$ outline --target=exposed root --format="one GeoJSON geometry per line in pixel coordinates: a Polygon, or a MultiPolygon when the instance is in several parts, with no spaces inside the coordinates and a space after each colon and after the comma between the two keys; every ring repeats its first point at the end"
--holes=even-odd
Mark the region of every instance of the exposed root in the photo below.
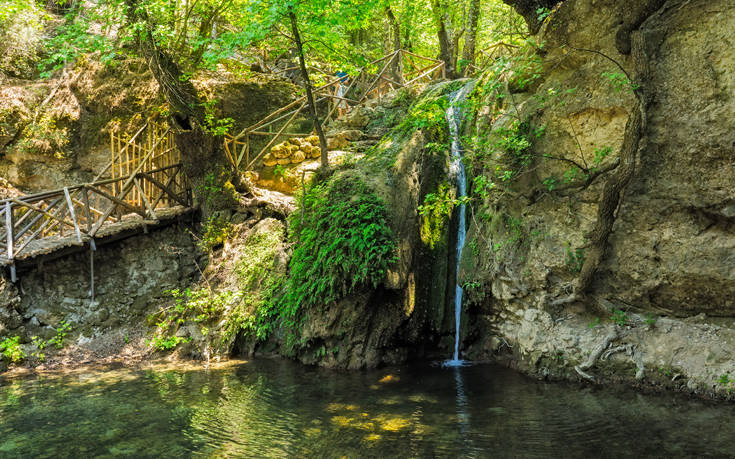
{"type": "Polygon", "coordinates": [[[637,350],[633,344],[629,343],[611,347],[610,346],[616,339],[621,338],[618,327],[616,326],[593,351],[585,362],[574,367],[576,372],[585,379],[595,382],[594,376],[586,372],[595,364],[597,360],[606,361],[613,355],[624,351],[631,359],[636,366],[637,370],[635,376],[636,380],[642,380],[645,375],[645,368],[643,360],[643,354],[637,350]]]}
{"type": "Polygon", "coordinates": [[[632,345],[628,344],[629,345],[622,345],[606,350],[599,359],[604,361],[614,354],[621,352],[625,352],[632,356],[632,345]]]}
{"type": "Polygon", "coordinates": [[[550,301],[550,306],[556,306],[568,304],[572,303],[578,300],[579,298],[577,294],[573,293],[569,295],[564,297],[559,298],[551,302],[550,301]]]}
{"type": "Polygon", "coordinates": [[[595,347],[585,363],[583,363],[574,367],[575,371],[583,377],[591,381],[594,381],[594,377],[584,371],[591,368],[613,341],[618,338],[618,333],[617,328],[613,328],[599,345],[595,347]]]}
{"type": "Polygon", "coordinates": [[[633,348],[631,357],[636,366],[637,369],[635,377],[636,380],[642,380],[645,375],[645,367],[643,361],[643,354],[633,348]]]}
{"type": "Polygon", "coordinates": [[[594,382],[594,380],[595,380],[593,376],[581,370],[579,366],[575,366],[574,368],[577,373],[584,378],[590,381],[594,382]]]}

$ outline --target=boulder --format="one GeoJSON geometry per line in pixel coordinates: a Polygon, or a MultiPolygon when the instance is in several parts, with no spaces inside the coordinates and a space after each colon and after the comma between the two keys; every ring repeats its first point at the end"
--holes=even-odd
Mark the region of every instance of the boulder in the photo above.
{"type": "Polygon", "coordinates": [[[365,127],[370,120],[369,114],[367,110],[363,107],[358,106],[353,109],[350,113],[345,116],[344,120],[344,124],[352,128],[361,129],[365,127]]]}
{"type": "Polygon", "coordinates": [[[291,163],[295,164],[300,163],[304,161],[306,157],[305,153],[302,151],[296,151],[291,157],[291,163]]]}
{"type": "Polygon", "coordinates": [[[288,143],[284,142],[275,146],[271,148],[271,153],[274,157],[279,159],[286,158],[291,155],[290,146],[288,143]]]}
{"type": "Polygon", "coordinates": [[[275,166],[278,162],[278,158],[274,157],[272,153],[268,153],[270,154],[265,155],[263,159],[263,163],[264,165],[269,167],[271,166],[275,166]]]}
{"type": "Polygon", "coordinates": [[[328,139],[327,145],[330,150],[341,150],[345,148],[349,145],[349,142],[343,134],[344,133],[338,133],[328,139]]]}

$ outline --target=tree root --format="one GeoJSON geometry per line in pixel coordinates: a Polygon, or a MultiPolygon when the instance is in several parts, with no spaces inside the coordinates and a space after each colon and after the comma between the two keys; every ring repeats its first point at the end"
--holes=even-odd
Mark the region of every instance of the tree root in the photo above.
{"type": "Polygon", "coordinates": [[[604,339],[599,345],[594,348],[587,360],[583,363],[574,367],[575,371],[585,379],[594,382],[595,380],[594,376],[586,372],[595,364],[597,360],[606,361],[613,355],[617,353],[624,352],[631,358],[637,369],[635,379],[640,380],[644,378],[645,374],[645,369],[642,353],[637,350],[634,345],[630,343],[624,344],[614,347],[609,347],[620,335],[617,325],[604,339]]]}
{"type": "Polygon", "coordinates": [[[628,344],[629,345],[622,345],[606,350],[599,359],[604,361],[614,354],[621,352],[625,352],[632,356],[632,345],[628,344]]]}
{"type": "MultiPolygon", "coordinates": [[[[644,86],[650,79],[643,35],[639,29],[630,34],[634,70],[632,78],[628,77],[638,103],[630,115],[625,127],[624,138],[619,157],[619,165],[609,177],[604,185],[598,208],[596,221],[592,229],[585,237],[589,241],[586,246],[584,262],[578,276],[575,280],[572,295],[552,301],[551,305],[556,306],[575,302],[581,300],[591,285],[595,274],[605,255],[607,243],[623,201],[625,190],[635,174],[640,152],[645,146],[644,137],[647,125],[647,111],[653,96],[644,86]]],[[[627,76],[628,72],[617,61],[602,53],[593,51],[614,62],[627,76]]],[[[592,51],[581,48],[576,48],[570,47],[579,51],[592,51]]]]}
{"type": "Polygon", "coordinates": [[[585,363],[583,363],[574,367],[575,371],[581,376],[591,381],[594,381],[594,377],[584,371],[591,368],[613,341],[618,338],[618,333],[617,328],[613,328],[611,332],[605,337],[602,343],[595,347],[585,363]]]}

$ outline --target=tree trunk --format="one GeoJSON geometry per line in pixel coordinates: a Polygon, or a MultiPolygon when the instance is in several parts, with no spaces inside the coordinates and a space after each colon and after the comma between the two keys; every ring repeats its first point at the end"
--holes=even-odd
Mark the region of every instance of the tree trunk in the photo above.
{"type": "Polygon", "coordinates": [[[538,20],[539,15],[538,10],[540,8],[545,8],[550,9],[565,0],[501,0],[505,3],[513,7],[517,13],[523,17],[529,28],[530,34],[536,34],[540,28],[542,22],[538,20]]]}
{"type": "MultiPolygon", "coordinates": [[[[391,8],[388,4],[385,9],[388,20],[390,25],[393,51],[395,52],[401,50],[401,40],[400,25],[391,8]]],[[[391,78],[395,81],[402,84],[404,83],[403,74],[402,56],[399,55],[393,62],[391,66],[391,78]]]]}
{"type": "Polygon", "coordinates": [[[321,167],[326,170],[329,166],[328,161],[328,157],[327,142],[317,113],[313,91],[308,71],[306,67],[302,42],[300,35],[296,16],[292,9],[288,13],[291,24],[293,36],[297,49],[298,57],[310,112],[313,122],[314,129],[319,139],[321,151],[321,167]]]}
{"type": "Polygon", "coordinates": [[[414,51],[413,46],[412,36],[414,15],[415,15],[413,3],[408,2],[407,9],[403,17],[403,33],[404,35],[402,44],[402,48],[412,52],[414,51]]]}
{"type": "MultiPolygon", "coordinates": [[[[183,170],[189,180],[195,200],[200,204],[204,219],[218,211],[235,207],[237,202],[233,187],[226,185],[236,178],[227,166],[221,144],[206,129],[204,109],[196,90],[190,80],[184,77],[178,65],[169,54],[158,46],[150,29],[139,34],[138,47],[169,105],[169,124],[174,134],[174,140],[180,152],[183,170]]],[[[129,23],[142,22],[148,26],[149,23],[144,13],[137,11],[137,0],[127,0],[128,9],[127,16],[129,23]]]]}
{"type": "Polygon", "coordinates": [[[455,66],[453,48],[447,25],[448,19],[447,7],[442,0],[432,0],[432,9],[435,22],[437,29],[437,35],[440,47],[440,59],[445,63],[445,73],[448,79],[452,79],[456,78],[455,66]]]}
{"type": "Polygon", "coordinates": [[[462,67],[461,72],[463,76],[467,75],[469,70],[475,61],[475,55],[477,28],[480,11],[480,0],[470,0],[466,30],[468,31],[465,40],[465,44],[462,56],[462,67]]]}

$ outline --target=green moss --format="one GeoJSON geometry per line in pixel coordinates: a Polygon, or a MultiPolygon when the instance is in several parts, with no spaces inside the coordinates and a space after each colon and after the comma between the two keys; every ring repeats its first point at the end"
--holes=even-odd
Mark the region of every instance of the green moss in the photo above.
{"type": "Polygon", "coordinates": [[[283,273],[276,264],[277,253],[285,237],[282,225],[278,225],[276,229],[257,233],[250,236],[241,249],[241,256],[238,261],[236,270],[240,286],[244,296],[241,302],[234,307],[228,317],[225,334],[227,340],[242,330],[256,339],[264,340],[280,323],[274,315],[274,295],[279,289],[283,282],[283,273]]]}
{"type": "Polygon", "coordinates": [[[449,101],[444,90],[437,95],[428,95],[420,99],[409,108],[406,118],[398,125],[397,129],[402,132],[408,133],[418,130],[422,130],[432,141],[444,144],[448,143],[448,124],[446,118],[446,112],[449,105],[449,101]]]}
{"type": "MultiPolygon", "coordinates": [[[[179,344],[191,341],[191,336],[177,336],[180,327],[186,324],[194,324],[215,350],[227,352],[235,336],[244,331],[257,338],[264,339],[275,325],[267,320],[269,302],[272,298],[274,289],[279,285],[283,274],[276,262],[278,251],[284,238],[283,225],[277,224],[253,232],[239,246],[240,255],[235,264],[236,286],[211,285],[212,279],[198,288],[181,290],[177,289],[166,291],[172,300],[148,319],[157,328],[149,344],[159,350],[171,350],[179,344]]],[[[233,235],[229,231],[227,238],[233,235]]]]}
{"type": "Polygon", "coordinates": [[[458,201],[455,196],[455,189],[445,182],[440,184],[438,190],[434,193],[430,193],[425,196],[424,204],[419,207],[419,212],[421,216],[421,222],[420,233],[422,242],[433,249],[446,241],[445,235],[448,228],[452,212],[458,201]]]}
{"type": "Polygon", "coordinates": [[[202,236],[197,245],[203,250],[210,251],[217,247],[222,245],[231,235],[232,231],[232,226],[228,220],[212,216],[202,225],[202,236]]]}

